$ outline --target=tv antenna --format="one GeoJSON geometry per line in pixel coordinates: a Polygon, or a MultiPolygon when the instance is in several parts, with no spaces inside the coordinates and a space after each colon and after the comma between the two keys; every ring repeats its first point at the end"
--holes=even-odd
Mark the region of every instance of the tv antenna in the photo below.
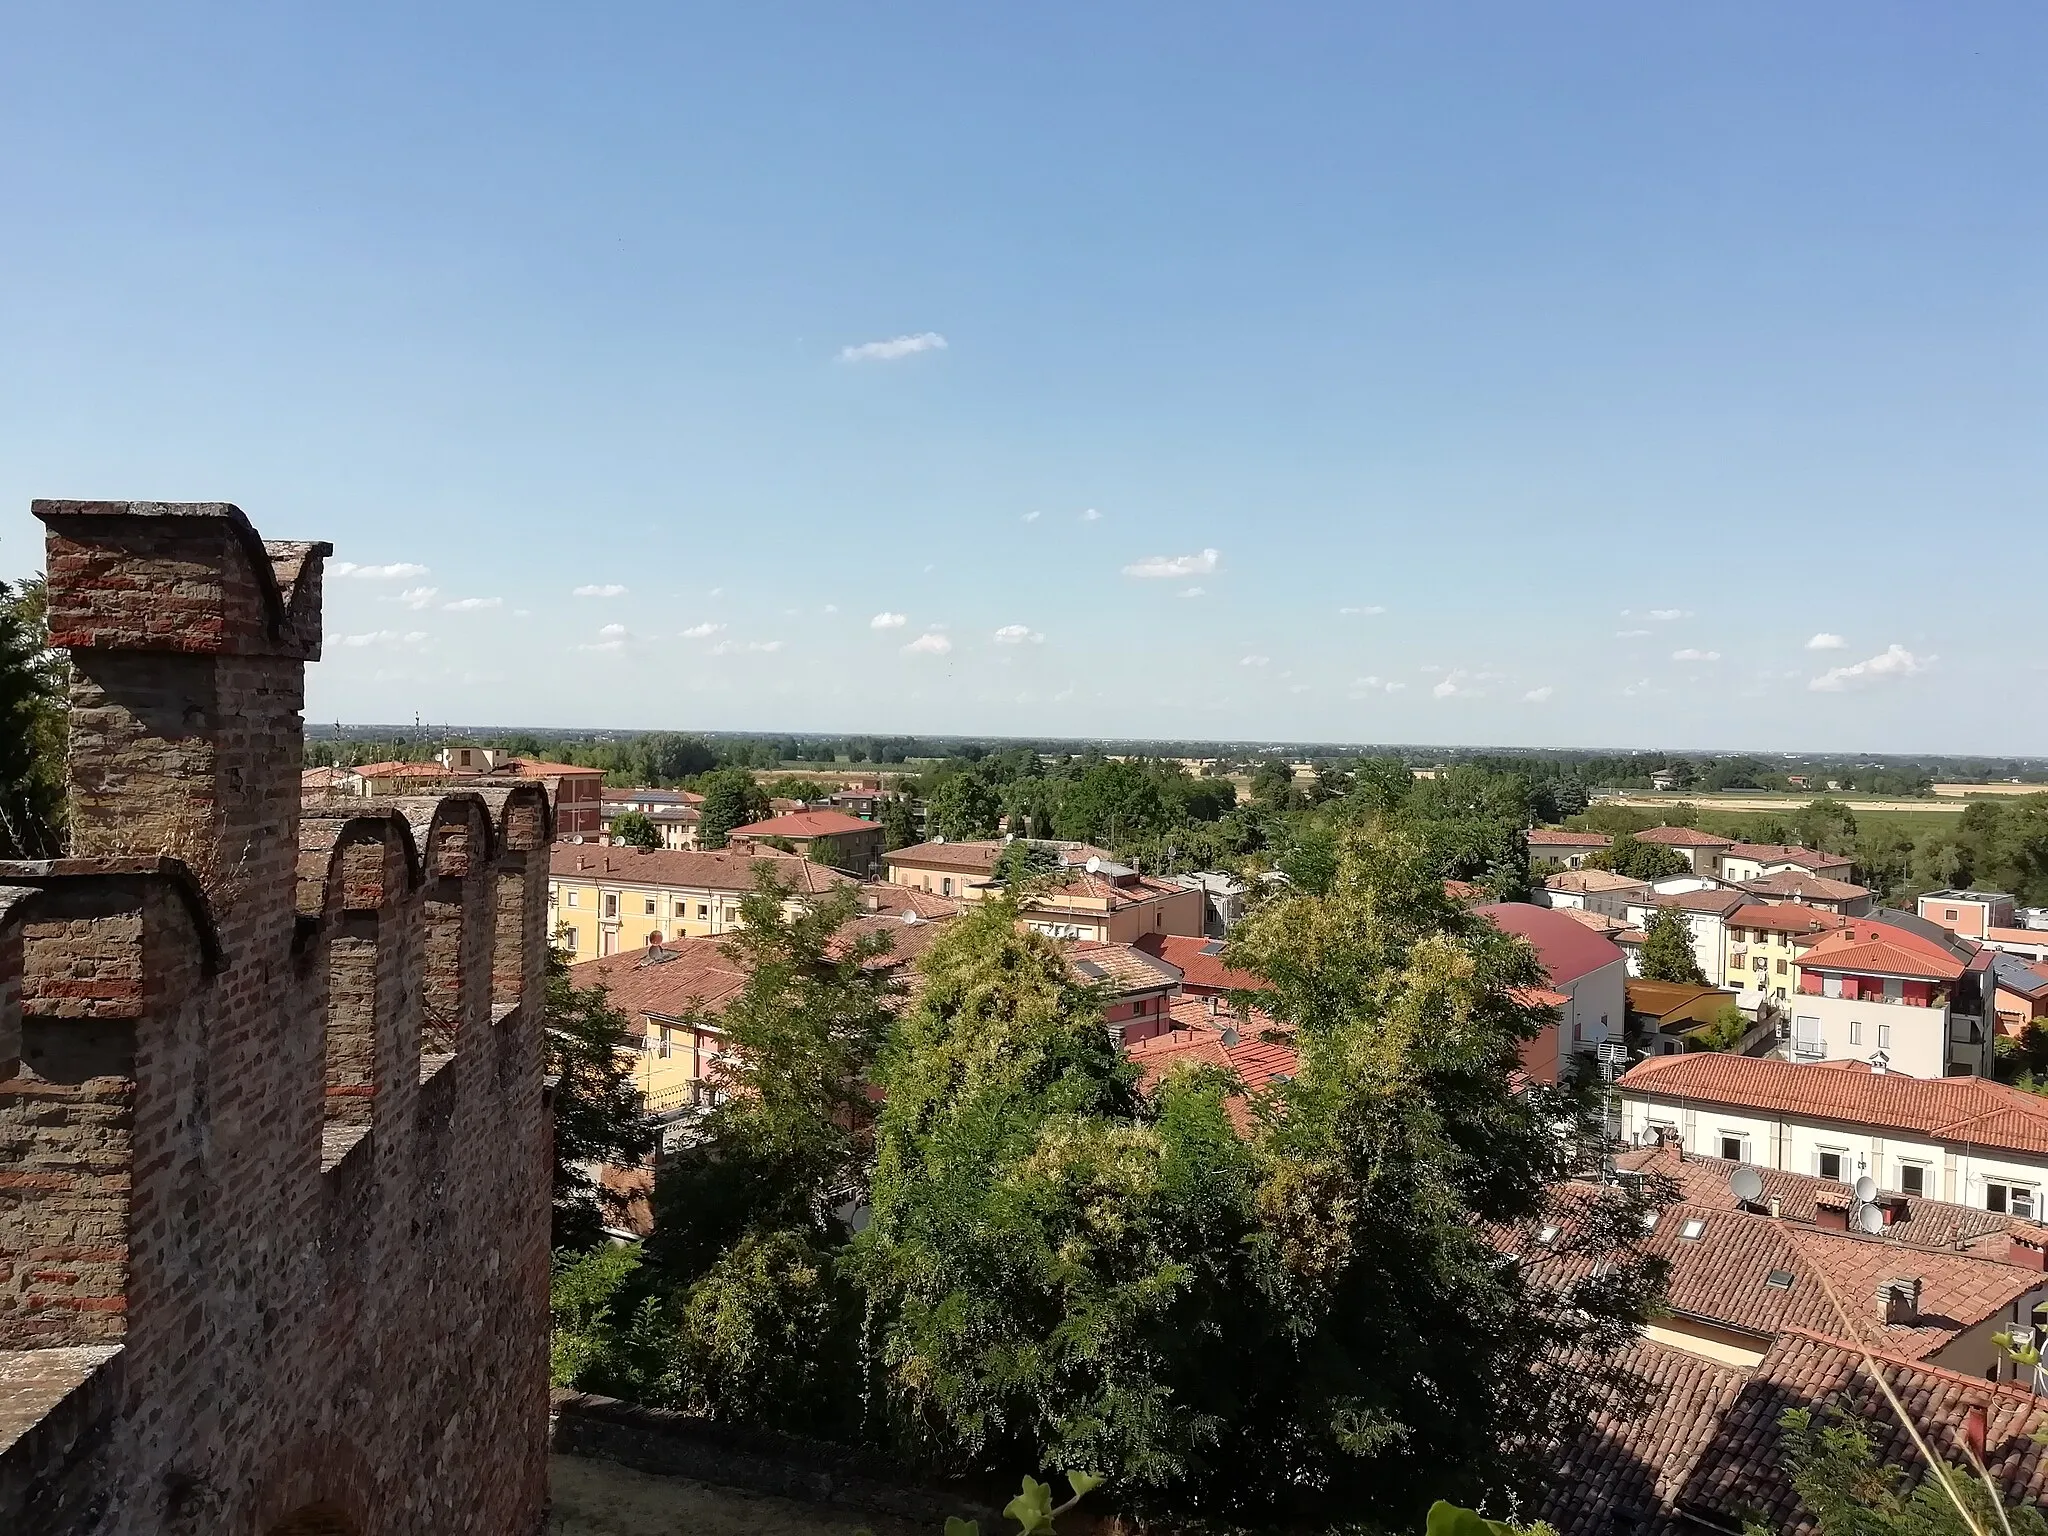
{"type": "Polygon", "coordinates": [[[1730,1190],[1744,1205],[1757,1203],[1763,1197],[1764,1187],[1761,1175],[1755,1168],[1746,1165],[1735,1168],[1729,1175],[1730,1190]]]}

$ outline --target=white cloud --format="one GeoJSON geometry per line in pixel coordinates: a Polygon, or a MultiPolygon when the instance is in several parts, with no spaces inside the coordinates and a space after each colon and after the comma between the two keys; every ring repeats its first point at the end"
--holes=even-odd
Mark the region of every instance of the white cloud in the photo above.
{"type": "Polygon", "coordinates": [[[1388,694],[1405,690],[1406,684],[1401,682],[1384,680],[1374,675],[1356,678],[1353,682],[1350,697],[1354,699],[1361,699],[1374,694],[1388,694]]]}
{"type": "Polygon", "coordinates": [[[602,626],[599,632],[601,638],[612,639],[623,639],[630,638],[630,634],[625,624],[613,623],[602,626]]]}
{"type": "Polygon", "coordinates": [[[1814,635],[1805,645],[1807,650],[1833,650],[1845,648],[1847,640],[1841,635],[1826,632],[1822,632],[1814,635]]]}
{"type": "Polygon", "coordinates": [[[877,630],[900,628],[907,624],[907,617],[903,613],[885,612],[876,614],[870,621],[870,628],[877,630]]]}
{"type": "Polygon", "coordinates": [[[416,611],[428,608],[440,593],[437,587],[422,586],[407,589],[397,594],[394,600],[402,602],[416,611]]]}
{"type": "Polygon", "coordinates": [[[944,655],[949,653],[953,647],[951,640],[944,634],[935,631],[926,633],[901,647],[904,654],[913,655],[921,654],[944,655]]]}
{"type": "Polygon", "coordinates": [[[1031,523],[1039,520],[1042,515],[1041,510],[1034,510],[1022,515],[1021,521],[1027,523],[1031,523]]]}
{"type": "Polygon", "coordinates": [[[891,361],[926,352],[947,349],[948,343],[944,336],[936,332],[927,332],[902,335],[889,339],[842,347],[839,360],[848,362],[891,361]]]}
{"type": "Polygon", "coordinates": [[[1476,698],[1485,696],[1486,690],[1471,685],[1474,680],[1473,674],[1464,669],[1453,669],[1431,688],[1433,696],[1439,699],[1458,697],[1476,698]]]}
{"type": "Polygon", "coordinates": [[[1092,507],[1083,510],[1079,515],[1079,521],[1092,522],[1101,520],[1104,514],[1092,507]]]}
{"type": "Polygon", "coordinates": [[[831,603],[824,604],[823,612],[827,615],[835,615],[839,612],[838,605],[831,603]]]}
{"type": "Polygon", "coordinates": [[[1722,658],[1718,651],[1693,648],[1683,648],[1672,652],[1672,660],[1689,663],[1706,663],[1717,662],[1722,658]]]}
{"type": "Polygon", "coordinates": [[[1652,632],[1646,629],[1633,629],[1616,632],[1616,638],[1625,639],[1648,637],[1652,632]]]}
{"type": "Polygon", "coordinates": [[[1884,652],[1855,664],[1833,668],[1808,683],[1811,691],[1842,691],[1851,686],[1915,675],[1930,668],[1938,658],[1932,656],[1918,657],[1894,642],[1884,652]]]}
{"type": "Polygon", "coordinates": [[[342,561],[324,567],[328,573],[337,576],[371,580],[396,580],[416,578],[428,574],[429,567],[413,563],[396,563],[377,565],[363,565],[342,561]]]}
{"type": "Polygon", "coordinates": [[[624,595],[629,591],[626,586],[614,583],[608,584],[588,584],[573,588],[572,595],[581,598],[610,598],[624,595]]]}
{"type": "Polygon", "coordinates": [[[1532,703],[1545,703],[1554,695],[1554,688],[1548,684],[1525,692],[1522,701],[1532,703]]]}
{"type": "Polygon", "coordinates": [[[1270,664],[1270,658],[1262,655],[1247,655],[1241,659],[1240,666],[1246,667],[1263,668],[1270,664]]]}
{"type": "Polygon", "coordinates": [[[1176,595],[1181,598],[1188,599],[1199,598],[1205,595],[1205,588],[1198,585],[1183,589],[1176,595]]]}
{"type": "Polygon", "coordinates": [[[592,643],[578,644],[577,650],[585,652],[617,652],[623,650],[626,643],[623,639],[613,639],[592,643]]]}
{"type": "Polygon", "coordinates": [[[1691,612],[1673,608],[1648,610],[1647,616],[1652,620],[1660,622],[1669,622],[1684,618],[1692,617],[1691,612]]]}
{"type": "Polygon", "coordinates": [[[1340,615],[1356,615],[1371,616],[1384,614],[1387,610],[1383,605],[1367,605],[1363,606],[1348,606],[1340,607],[1338,611],[1340,615]]]}
{"type": "Polygon", "coordinates": [[[1210,548],[1193,555],[1171,556],[1153,556],[1123,567],[1124,575],[1149,579],[1177,579],[1213,573],[1218,567],[1219,555],[1217,550],[1210,548]]]}
{"type": "Polygon", "coordinates": [[[998,644],[1013,645],[1028,643],[1043,643],[1044,637],[1043,633],[1032,631],[1027,625],[1013,624],[999,628],[994,634],[994,639],[998,644]]]}
{"type": "Polygon", "coordinates": [[[471,597],[448,602],[442,605],[444,611],[457,612],[468,612],[501,607],[504,599],[497,597],[483,598],[471,597]]]}
{"type": "Polygon", "coordinates": [[[421,631],[399,632],[386,630],[342,636],[342,643],[346,646],[359,648],[372,646],[416,649],[429,638],[427,632],[421,631]]]}
{"type": "Polygon", "coordinates": [[[703,639],[720,632],[727,628],[725,624],[706,621],[689,627],[681,632],[681,637],[687,639],[703,639]]]}
{"type": "Polygon", "coordinates": [[[723,641],[712,648],[710,654],[714,656],[751,653],[777,653],[783,648],[784,642],[777,640],[749,642],[733,641],[723,641]]]}

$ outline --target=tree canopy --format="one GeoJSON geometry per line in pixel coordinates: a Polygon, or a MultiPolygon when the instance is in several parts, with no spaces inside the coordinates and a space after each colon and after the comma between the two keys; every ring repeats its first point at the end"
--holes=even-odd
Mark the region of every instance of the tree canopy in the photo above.
{"type": "Polygon", "coordinates": [[[1706,977],[1698,962],[1688,921],[1679,909],[1669,906],[1659,906],[1646,927],[1640,962],[1640,974],[1645,980],[1706,985],[1706,977]]]}
{"type": "Polygon", "coordinates": [[[698,842],[700,847],[714,850],[724,848],[733,829],[765,818],[770,810],[769,799],[749,771],[737,767],[720,769],[700,779],[700,791],[705,798],[699,808],[698,842]]]}

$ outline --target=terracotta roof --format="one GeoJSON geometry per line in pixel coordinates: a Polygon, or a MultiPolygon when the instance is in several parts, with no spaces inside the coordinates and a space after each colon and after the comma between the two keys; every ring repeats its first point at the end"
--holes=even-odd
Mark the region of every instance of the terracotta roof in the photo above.
{"type": "Polygon", "coordinates": [[[444,778],[452,776],[450,771],[435,763],[387,761],[350,768],[346,771],[364,778],[444,778]]]}
{"type": "Polygon", "coordinates": [[[1709,1052],[1692,1052],[1644,1059],[1618,1080],[1622,1092],[1683,1099],[1849,1123],[1880,1130],[1914,1132],[1940,1139],[2048,1157],[2048,1100],[1980,1077],[1925,1079],[1869,1071],[1866,1063],[1792,1063],[1709,1052]]]}
{"type": "Polygon", "coordinates": [[[1725,849],[1732,846],[1732,840],[1691,828],[1660,826],[1633,834],[1638,841],[1676,848],[1710,848],[1725,849]]]}
{"type": "Polygon", "coordinates": [[[1132,945],[1092,940],[1074,940],[1065,942],[1063,949],[1071,969],[1084,983],[1105,985],[1114,997],[1166,989],[1178,989],[1183,975],[1177,967],[1132,945]]]}
{"type": "Polygon", "coordinates": [[[1468,904],[1485,900],[1490,895],[1484,887],[1475,883],[1457,879],[1447,878],[1443,881],[1443,888],[1447,897],[1454,901],[1468,904]]]}
{"type": "MultiPolygon", "coordinates": [[[[1299,1055],[1268,1018],[1255,1012],[1249,1021],[1239,1025],[1239,1042],[1227,1045],[1221,1027],[1207,1017],[1206,1000],[1192,999],[1174,1009],[1175,1029],[1125,1046],[1125,1054],[1139,1069],[1141,1090],[1150,1093],[1173,1070],[1183,1065],[1207,1065],[1230,1072],[1249,1093],[1256,1095],[1278,1079],[1290,1078],[1298,1071],[1299,1055]]],[[[1226,1100],[1226,1109],[1240,1135],[1249,1134],[1253,1123],[1250,1104],[1236,1093],[1226,1100]]]]}
{"type": "Polygon", "coordinates": [[[1583,908],[1564,907],[1553,909],[1562,915],[1598,933],[1614,939],[1625,933],[1641,933],[1623,920],[1583,908]]]}
{"type": "Polygon", "coordinates": [[[1612,839],[1608,834],[1597,832],[1542,828],[1535,828],[1526,832],[1526,841],[1531,847],[1548,846],[1603,848],[1611,845],[1612,839]]]}
{"type": "Polygon", "coordinates": [[[301,777],[302,790],[318,788],[322,789],[332,787],[347,775],[351,770],[335,767],[316,767],[302,770],[301,777]]]}
{"type": "Polygon", "coordinates": [[[682,938],[657,947],[633,950],[572,965],[568,975],[576,987],[603,985],[612,1004],[631,1016],[645,1013],[675,1018],[698,1008],[715,1014],[746,985],[747,972],[724,954],[724,941],[712,938],[682,938]]]}
{"type": "Polygon", "coordinates": [[[1799,960],[1802,968],[1951,981],[1960,978],[1968,967],[1953,957],[1929,953],[1884,940],[1868,940],[1850,931],[1832,934],[1810,947],[1799,960]]]}
{"type": "Polygon", "coordinates": [[[992,872],[1004,844],[999,840],[972,840],[968,841],[931,841],[888,852],[883,855],[885,865],[903,864],[965,870],[985,875],[992,872]]]}
{"type": "Polygon", "coordinates": [[[1071,869],[1065,882],[1044,887],[1024,899],[1022,906],[1029,912],[1066,912],[1092,915],[1100,909],[1065,904],[1061,897],[1105,902],[1111,911],[1175,896],[1200,895],[1191,888],[1141,875],[1115,879],[1071,869]]]}
{"type": "Polygon", "coordinates": [[[1546,988],[1536,987],[1518,987],[1508,989],[1510,997],[1517,1002],[1528,1007],[1558,1008],[1566,1005],[1572,1000],[1566,995],[1546,988]]]}
{"type": "Polygon", "coordinates": [[[1988,942],[2048,946],[2048,930],[2024,928],[1991,927],[1986,930],[1986,938],[1988,942]]]}
{"type": "Polygon", "coordinates": [[[1225,965],[1221,957],[1224,946],[1222,940],[1152,933],[1141,936],[1134,941],[1137,947],[1174,965],[1182,972],[1185,985],[1217,991],[1268,990],[1271,986],[1265,979],[1248,972],[1233,969],[1225,965]]]}
{"type": "Polygon", "coordinates": [[[817,894],[841,886],[857,884],[852,877],[802,858],[769,851],[639,849],[615,845],[555,844],[551,847],[550,874],[553,879],[741,892],[753,890],[758,867],[772,868],[778,880],[797,894],[817,894]]]}
{"type": "Polygon", "coordinates": [[[757,837],[780,836],[792,838],[805,838],[853,833],[878,833],[881,829],[878,823],[863,820],[837,811],[824,810],[795,812],[734,828],[729,835],[757,837]]]}
{"type": "Polygon", "coordinates": [[[1809,869],[1851,865],[1852,861],[1848,856],[1835,855],[1798,845],[1753,844],[1737,842],[1724,849],[1725,855],[1759,863],[1793,863],[1809,869]]]}
{"type": "Polygon", "coordinates": [[[1862,886],[1810,874],[1782,871],[1741,885],[1741,889],[1756,895],[1780,896],[1797,900],[1813,898],[1846,902],[1870,896],[1869,890],[1862,886]]]}
{"type": "Polygon", "coordinates": [[[1839,928],[1849,920],[1838,914],[1792,902],[1780,903],[1746,903],[1728,915],[1730,926],[1763,929],[1791,933],[1823,933],[1839,928]]]}
{"type": "MultiPolygon", "coordinates": [[[[1570,1536],[1627,1531],[1666,1536],[1708,1528],[1741,1529],[1747,1518],[1772,1531],[1809,1533],[1817,1529],[1783,1471],[1779,1419],[1788,1408],[1816,1406],[1832,1398],[1875,1427],[1878,1460],[1917,1469],[1921,1460],[1868,1377],[1861,1354],[1838,1341],[1792,1328],[1779,1336],[1753,1371],[1725,1366],[1643,1339],[1620,1357],[1651,1387],[1651,1401],[1642,1412],[1596,1412],[1577,1439],[1556,1455],[1542,1500],[1531,1512],[1570,1536]]],[[[2048,1408],[2022,1388],[1994,1385],[1925,1363],[1878,1354],[1879,1365],[1931,1444],[1950,1448],[1972,1409],[1984,1410],[1987,1467],[2010,1498],[2037,1501],[2048,1488],[2048,1454],[2035,1437],[2048,1425],[2048,1408]]]]}
{"type": "Polygon", "coordinates": [[[1609,871],[1581,869],[1560,872],[1546,878],[1543,885],[1550,890],[1581,893],[1631,890],[1648,892],[1649,882],[1609,871]]]}
{"type": "Polygon", "coordinates": [[[1713,888],[1671,893],[1654,893],[1638,904],[1646,906],[1673,907],[1684,911],[1701,913],[1726,917],[1745,904],[1741,891],[1719,888],[1713,888]]]}
{"type": "Polygon", "coordinates": [[[1498,903],[1474,909],[1502,930],[1529,940],[1552,983],[1566,984],[1608,965],[1621,963],[1624,957],[1612,942],[1560,911],[1522,903],[1498,903]]]}
{"type": "Polygon", "coordinates": [[[934,919],[958,915],[963,909],[960,899],[888,882],[871,882],[862,885],[862,905],[871,913],[900,916],[907,912],[914,912],[922,918],[934,919]]]}

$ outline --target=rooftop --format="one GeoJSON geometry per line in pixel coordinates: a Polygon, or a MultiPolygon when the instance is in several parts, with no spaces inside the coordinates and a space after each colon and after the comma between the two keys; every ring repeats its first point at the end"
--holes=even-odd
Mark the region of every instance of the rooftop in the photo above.
{"type": "Polygon", "coordinates": [[[1724,852],[1726,856],[1740,858],[1759,863],[1794,863],[1809,869],[1849,865],[1852,861],[1848,855],[1835,855],[1798,845],[1751,844],[1738,842],[1730,845],[1724,852]]]}
{"type": "Polygon", "coordinates": [[[1531,942],[1552,983],[1566,984],[1611,964],[1623,963],[1623,954],[1611,941],[1561,911],[1520,903],[1497,903],[1473,909],[1503,930],[1531,942]]]}
{"type": "Polygon", "coordinates": [[[766,850],[653,850],[614,845],[556,844],[550,850],[550,876],[557,880],[622,883],[649,886],[744,892],[753,890],[759,869],[772,869],[778,880],[797,894],[815,894],[857,883],[849,876],[797,856],[766,850]]]}
{"type": "Polygon", "coordinates": [[[1213,990],[1265,990],[1270,986],[1264,979],[1248,972],[1231,969],[1221,960],[1224,944],[1221,940],[1153,933],[1144,935],[1135,940],[1136,947],[1173,965],[1182,972],[1185,985],[1213,990]]]}
{"type": "Polygon", "coordinates": [[[1868,897],[1871,893],[1867,888],[1851,883],[1793,871],[1783,871],[1741,884],[1741,889],[1755,895],[1780,896],[1797,900],[1821,899],[1848,902],[1868,897]]]}
{"type": "Polygon", "coordinates": [[[1611,845],[1612,838],[1607,834],[1598,832],[1543,828],[1533,828],[1526,833],[1526,842],[1533,847],[1551,846],[1568,847],[1604,848],[1611,845]]]}
{"type": "Polygon", "coordinates": [[[1725,849],[1732,846],[1732,840],[1691,828],[1662,826],[1645,830],[1634,834],[1638,841],[1676,848],[1706,848],[1725,849]]]}
{"type": "Polygon", "coordinates": [[[1938,955],[1882,939],[1867,939],[1856,933],[1846,931],[1827,936],[1806,951],[1800,962],[1802,968],[1918,979],[1954,981],[1962,976],[1967,966],[1950,956],[1938,955]]]}
{"type": "Polygon", "coordinates": [[[1780,903],[1746,903],[1729,914],[1728,921],[1731,926],[1791,933],[1823,933],[1839,928],[1848,920],[1838,914],[1792,902],[1780,903]]]}
{"type": "Polygon", "coordinates": [[[875,833],[881,830],[879,824],[831,810],[807,810],[777,816],[731,829],[732,836],[807,838],[855,833],[875,833]]]}
{"type": "Polygon", "coordinates": [[[1073,972],[1084,982],[1106,986],[1113,995],[1126,995],[1179,987],[1183,976],[1177,967],[1133,945],[1089,940],[1073,940],[1063,946],[1073,972]]]}
{"type": "Polygon", "coordinates": [[[1547,889],[1564,892],[1590,893],[1628,890],[1633,891],[1646,891],[1650,888],[1646,881],[1604,870],[1581,869],[1560,872],[1547,877],[1543,882],[1547,889]]]}

